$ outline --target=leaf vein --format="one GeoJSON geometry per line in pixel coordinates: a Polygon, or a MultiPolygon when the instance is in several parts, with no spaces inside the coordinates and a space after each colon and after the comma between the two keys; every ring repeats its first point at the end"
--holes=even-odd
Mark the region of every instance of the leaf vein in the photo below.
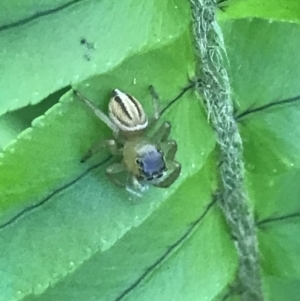
{"type": "Polygon", "coordinates": [[[11,23],[5,24],[0,26],[0,32],[3,31],[16,27],[21,26],[34,20],[40,18],[44,16],[47,16],[51,14],[56,13],[77,3],[82,1],[84,0],[73,0],[55,8],[54,8],[36,13],[31,16],[11,23]]]}

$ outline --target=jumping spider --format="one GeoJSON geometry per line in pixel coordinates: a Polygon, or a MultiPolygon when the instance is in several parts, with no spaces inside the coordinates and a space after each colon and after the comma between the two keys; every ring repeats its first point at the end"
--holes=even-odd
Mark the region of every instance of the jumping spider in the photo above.
{"type": "Polygon", "coordinates": [[[114,155],[123,156],[121,163],[114,163],[106,168],[106,174],[111,181],[118,186],[125,187],[129,191],[138,195],[150,185],[163,188],[167,188],[180,176],[181,164],[174,160],[177,149],[177,143],[173,140],[168,140],[172,126],[169,122],[165,122],[151,135],[147,133],[149,129],[153,127],[161,116],[158,107],[158,97],[152,86],[150,86],[150,91],[152,95],[154,111],[154,115],[149,121],[140,102],[131,95],[124,93],[117,89],[113,91],[114,94],[109,103],[109,117],[105,114],[76,89],[73,89],[73,93],[80,99],[93,111],[95,115],[105,123],[113,132],[114,139],[106,140],[100,142],[93,146],[82,159],[83,162],[102,149],[107,148],[114,155]],[[119,175],[124,172],[128,175],[122,181],[119,175]]]}

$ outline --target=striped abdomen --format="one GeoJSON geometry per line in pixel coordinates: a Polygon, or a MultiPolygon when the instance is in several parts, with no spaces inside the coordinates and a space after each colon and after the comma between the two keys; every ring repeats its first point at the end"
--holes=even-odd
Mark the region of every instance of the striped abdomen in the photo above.
{"type": "Polygon", "coordinates": [[[120,130],[125,131],[136,131],[141,130],[146,128],[148,124],[148,120],[143,108],[139,101],[132,96],[128,94],[124,93],[117,89],[114,90],[115,95],[111,99],[109,105],[109,116],[112,121],[118,126],[120,130]]]}

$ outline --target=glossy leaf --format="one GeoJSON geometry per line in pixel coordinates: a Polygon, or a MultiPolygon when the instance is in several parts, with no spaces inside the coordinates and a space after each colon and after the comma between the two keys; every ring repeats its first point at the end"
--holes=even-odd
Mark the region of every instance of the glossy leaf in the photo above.
{"type": "Polygon", "coordinates": [[[0,2],[0,59],[1,65],[0,90],[0,114],[23,107],[29,104],[35,104],[39,102],[50,94],[72,83],[80,81],[90,76],[107,72],[119,64],[128,56],[167,44],[183,33],[189,21],[188,16],[188,4],[178,0],[169,0],[165,2],[157,0],[143,1],[136,5],[136,1],[128,0],[118,2],[90,0],[86,1],[42,1],[32,0],[26,4],[16,0],[0,2]],[[16,9],[17,13],[12,14],[16,9]]]}
{"type": "MultiPolygon", "coordinates": [[[[299,184],[300,168],[299,154],[300,146],[300,128],[299,124],[300,112],[300,101],[272,107],[239,118],[240,128],[244,144],[244,152],[246,164],[248,188],[257,218],[262,267],[268,289],[265,294],[272,296],[270,300],[295,300],[295,290],[284,290],[284,287],[294,286],[300,280],[300,267],[299,263],[300,243],[298,236],[300,228],[299,184]],[[281,283],[282,287],[277,289],[275,283],[281,283]],[[277,297],[285,292],[285,299],[277,297]],[[275,297],[276,293],[282,291],[275,297]]],[[[296,23],[269,22],[257,19],[245,20],[227,21],[223,28],[225,32],[231,67],[232,81],[238,116],[244,111],[254,109],[269,103],[298,96],[300,92],[298,82],[300,57],[298,53],[300,26],[296,23]]]]}
{"type": "MultiPolygon", "coordinates": [[[[68,93],[62,98],[61,102],[49,110],[46,115],[34,121],[33,128],[26,131],[21,135],[17,142],[8,147],[2,159],[1,185],[2,215],[1,245],[5,260],[1,261],[1,270],[8,273],[5,281],[1,283],[5,298],[21,298],[33,292],[38,295],[50,285],[60,281],[95,255],[109,249],[132,228],[140,225],[163,201],[169,199],[171,203],[176,196],[172,196],[177,188],[182,183],[199,172],[215,145],[214,135],[208,124],[200,103],[192,92],[188,92],[168,109],[162,117],[172,120],[173,128],[172,136],[176,138],[179,145],[185,144],[178,152],[178,160],[185,166],[177,183],[167,190],[152,190],[141,199],[135,199],[125,190],[116,188],[104,176],[104,168],[109,164],[100,164],[98,168],[93,166],[102,160],[106,161],[107,155],[104,151],[97,156],[86,166],[80,163],[80,159],[89,146],[97,140],[109,136],[108,130],[83,104],[68,93]],[[7,245],[8,238],[21,229],[20,235],[15,235],[7,245]],[[198,130],[194,131],[194,120],[197,120],[198,130]],[[31,263],[30,257],[35,257],[35,265],[31,263]],[[20,291],[10,289],[16,285],[20,291]],[[185,156],[187,148],[190,156],[185,156]],[[135,205],[130,205],[133,200],[135,205]]],[[[119,67],[108,74],[91,78],[76,88],[104,109],[111,92],[111,84],[129,91],[142,101],[148,112],[152,108],[148,87],[149,83],[153,84],[162,97],[162,106],[166,106],[172,98],[178,95],[187,83],[187,73],[193,69],[193,55],[188,37],[185,33],[175,42],[165,47],[132,57],[119,67]]],[[[221,291],[232,276],[232,270],[222,280],[221,291]]],[[[187,200],[201,201],[197,194],[186,195],[187,200]]],[[[213,176],[212,169],[205,173],[206,177],[213,176]]],[[[191,211],[201,215],[201,211],[195,209],[191,211]]],[[[169,242],[175,242],[181,234],[169,242]]],[[[113,294],[121,293],[119,288],[113,294]]],[[[193,222],[193,218],[189,218],[188,223],[193,222]]],[[[206,199],[211,200],[210,192],[206,199]]],[[[182,197],[179,204],[184,205],[182,197]]]]}
{"type": "MultiPolygon", "coordinates": [[[[162,120],[170,120],[172,124],[172,137],[179,143],[178,159],[183,166],[181,177],[168,189],[149,189],[142,198],[134,197],[123,189],[116,188],[105,176],[105,168],[114,161],[103,150],[86,164],[80,164],[80,158],[95,141],[112,136],[107,128],[79,101],[69,91],[49,110],[34,121],[32,127],[22,132],[17,140],[11,142],[2,155],[0,160],[0,301],[15,300],[35,301],[72,300],[220,300],[229,284],[234,281],[237,265],[236,252],[224,219],[213,198],[217,183],[217,170],[214,133],[209,124],[203,106],[191,89],[168,108],[162,116],[162,120]]],[[[256,215],[265,295],[271,300],[297,300],[300,268],[299,263],[299,164],[299,104],[295,103],[262,111],[238,119],[243,140],[246,166],[246,179],[251,201],[256,215]]],[[[117,87],[136,96],[150,115],[152,109],[148,86],[153,84],[160,96],[162,108],[166,108],[187,84],[188,76],[193,76],[195,62],[190,34],[187,27],[189,20],[185,10],[178,12],[178,18],[187,18],[181,23],[173,16],[173,6],[154,12],[162,2],[130,6],[134,10],[152,6],[156,22],[151,23],[151,14],[135,16],[121,30],[133,25],[134,30],[121,36],[126,48],[116,49],[108,42],[100,53],[110,53],[115,60],[109,67],[101,62],[99,69],[84,71],[79,65],[80,81],[76,87],[103,110],[107,110],[107,103],[113,89],[117,87]],[[161,29],[161,44],[152,36],[154,23],[161,29]],[[137,21],[142,17],[147,27],[139,28],[137,21]],[[167,16],[162,23],[156,21],[167,11],[167,16]],[[170,25],[163,29],[164,21],[170,25]],[[133,45],[129,51],[127,45],[133,45]]],[[[298,24],[251,19],[222,22],[230,65],[230,72],[237,114],[247,109],[299,94],[298,24]]],[[[72,82],[72,74],[59,64],[57,78],[63,73],[66,79],[64,83],[48,87],[41,85],[46,94],[72,82]]],[[[68,10],[94,9],[98,5],[115,6],[106,2],[79,1],[68,10]]],[[[29,94],[24,93],[24,105],[28,104],[29,94]]],[[[27,6],[18,12],[32,12],[27,6]]],[[[42,18],[35,20],[37,26],[46,19],[42,18]]],[[[27,113],[15,120],[26,120],[27,113]]],[[[50,79],[56,81],[56,76],[47,74],[50,79]]],[[[122,17],[126,16],[126,0],[122,17]]],[[[41,95],[36,97],[37,103],[43,99],[41,95]]],[[[32,78],[27,78],[30,87],[32,78]]],[[[240,297],[230,297],[231,301],[240,297]]],[[[8,120],[5,124],[10,129],[8,120]]]]}
{"type": "Polygon", "coordinates": [[[300,4],[298,0],[288,0],[284,1],[278,0],[270,0],[266,1],[256,0],[226,0],[220,5],[223,7],[222,11],[219,15],[221,19],[232,19],[251,18],[255,17],[270,20],[286,21],[299,22],[300,18],[300,4]]]}

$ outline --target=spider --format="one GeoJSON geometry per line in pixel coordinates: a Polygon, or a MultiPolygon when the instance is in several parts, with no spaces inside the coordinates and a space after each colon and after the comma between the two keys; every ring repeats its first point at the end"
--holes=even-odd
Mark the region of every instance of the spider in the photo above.
{"type": "Polygon", "coordinates": [[[128,191],[138,195],[151,185],[157,187],[166,188],[173,184],[180,174],[181,170],[181,164],[174,160],[177,150],[177,144],[175,140],[168,140],[171,130],[171,126],[170,122],[164,122],[153,134],[149,134],[149,129],[153,127],[159,119],[160,115],[158,107],[158,96],[153,87],[149,86],[152,97],[154,112],[153,116],[149,121],[142,106],[138,100],[132,96],[117,89],[113,90],[113,96],[110,100],[109,105],[109,117],[104,113],[75,88],[72,92],[91,109],[97,117],[103,121],[113,132],[114,139],[105,140],[98,143],[91,147],[81,161],[84,162],[101,149],[106,148],[114,155],[122,156],[122,161],[119,163],[114,163],[106,168],[106,174],[113,183],[118,186],[125,187],[128,191]],[[120,174],[125,172],[126,176],[121,179],[120,174]]]}

